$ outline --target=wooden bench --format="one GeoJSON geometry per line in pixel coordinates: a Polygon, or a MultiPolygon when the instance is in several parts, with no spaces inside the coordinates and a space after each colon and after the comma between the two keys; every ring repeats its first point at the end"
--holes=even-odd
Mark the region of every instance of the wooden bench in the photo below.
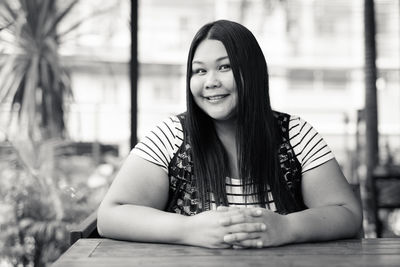
{"type": "Polygon", "coordinates": [[[92,213],[83,221],[75,228],[70,231],[70,245],[74,244],[78,239],[85,238],[99,238],[101,237],[98,232],[97,229],[97,210],[92,213]]]}

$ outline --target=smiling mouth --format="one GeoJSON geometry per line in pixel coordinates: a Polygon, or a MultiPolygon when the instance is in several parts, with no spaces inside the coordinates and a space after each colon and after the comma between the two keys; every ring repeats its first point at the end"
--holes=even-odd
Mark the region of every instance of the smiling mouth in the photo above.
{"type": "Polygon", "coordinates": [[[224,94],[226,95],[218,95],[214,96],[204,97],[205,98],[208,100],[213,101],[217,101],[222,99],[228,96],[228,94],[224,94]]]}

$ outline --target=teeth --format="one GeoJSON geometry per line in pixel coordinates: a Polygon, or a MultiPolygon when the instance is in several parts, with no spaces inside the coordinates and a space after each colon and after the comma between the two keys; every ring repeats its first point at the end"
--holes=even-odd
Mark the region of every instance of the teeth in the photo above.
{"type": "Polygon", "coordinates": [[[208,100],[218,100],[223,98],[226,96],[214,96],[210,97],[207,97],[208,100]]]}

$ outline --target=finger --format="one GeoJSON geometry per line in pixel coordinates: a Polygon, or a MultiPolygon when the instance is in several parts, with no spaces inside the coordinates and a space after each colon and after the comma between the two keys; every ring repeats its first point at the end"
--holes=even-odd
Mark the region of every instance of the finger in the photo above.
{"type": "Polygon", "coordinates": [[[257,209],[252,209],[251,214],[251,215],[255,217],[259,217],[262,216],[263,212],[263,210],[259,208],[255,208],[257,209]]]}
{"type": "Polygon", "coordinates": [[[227,227],[227,229],[230,233],[247,232],[245,233],[256,232],[262,232],[266,230],[266,224],[262,223],[242,223],[238,224],[234,224],[227,227]]]}
{"type": "Polygon", "coordinates": [[[246,218],[249,218],[251,221],[251,218],[239,213],[240,214],[234,214],[223,218],[219,221],[221,226],[228,226],[230,225],[242,223],[246,222],[246,218]]]}
{"type": "Polygon", "coordinates": [[[239,244],[235,244],[231,247],[234,249],[244,249],[247,247],[242,246],[238,243],[239,244]]]}
{"type": "Polygon", "coordinates": [[[222,243],[214,247],[217,248],[221,248],[225,249],[228,248],[232,248],[233,247],[232,244],[224,243],[222,243]]]}
{"type": "Polygon", "coordinates": [[[235,206],[228,206],[228,209],[231,210],[238,210],[243,208],[239,206],[237,206],[233,205],[235,206]]]}
{"type": "Polygon", "coordinates": [[[229,207],[225,206],[218,206],[216,210],[218,211],[225,212],[229,210],[229,207]]]}
{"type": "Polygon", "coordinates": [[[219,220],[219,224],[222,226],[227,226],[231,225],[231,217],[229,216],[222,218],[219,220]]]}
{"type": "Polygon", "coordinates": [[[237,211],[241,208],[240,207],[232,206],[218,206],[216,210],[219,211],[225,212],[230,211],[237,211]]]}
{"type": "MultiPolygon", "coordinates": [[[[258,217],[262,215],[266,209],[260,208],[256,208],[236,207],[239,210],[239,212],[243,214],[244,215],[256,217],[258,217]]],[[[235,207],[228,207],[228,209],[234,209],[235,207]]]]}
{"type": "Polygon", "coordinates": [[[241,241],[237,244],[234,246],[240,246],[244,248],[262,248],[263,246],[263,241],[260,239],[251,239],[249,240],[245,240],[241,241]]]}
{"type": "Polygon", "coordinates": [[[236,233],[225,235],[223,239],[224,239],[224,242],[229,243],[233,243],[243,241],[249,239],[253,239],[260,238],[260,233],[256,232],[252,232],[254,233],[236,233]]]}
{"type": "Polygon", "coordinates": [[[253,217],[251,216],[247,216],[244,214],[238,209],[232,209],[234,210],[230,210],[224,213],[224,217],[222,217],[219,221],[220,225],[224,226],[228,226],[234,224],[248,222],[253,222],[253,217]]]}

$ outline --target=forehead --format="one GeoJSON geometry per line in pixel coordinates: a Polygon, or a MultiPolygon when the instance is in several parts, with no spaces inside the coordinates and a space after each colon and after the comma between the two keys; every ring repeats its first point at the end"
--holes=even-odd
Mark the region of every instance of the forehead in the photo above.
{"type": "Polygon", "coordinates": [[[228,55],[226,50],[225,47],[221,41],[215,40],[206,39],[199,44],[194,54],[193,61],[198,61],[203,62],[210,61],[214,61],[223,57],[227,57],[228,55]]]}

